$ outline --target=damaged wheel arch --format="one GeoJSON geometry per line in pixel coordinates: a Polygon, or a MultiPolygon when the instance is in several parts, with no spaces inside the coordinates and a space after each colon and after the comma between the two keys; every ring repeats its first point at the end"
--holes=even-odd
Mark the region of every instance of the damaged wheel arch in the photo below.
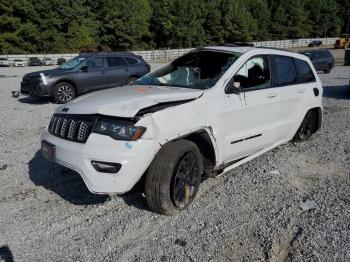
{"type": "Polygon", "coordinates": [[[180,140],[188,140],[196,144],[200,151],[203,158],[203,165],[204,169],[203,170],[205,175],[210,177],[215,175],[214,173],[214,169],[217,163],[218,159],[218,155],[216,142],[213,135],[212,136],[212,131],[211,127],[202,128],[197,130],[190,133],[184,134],[174,139],[168,141],[161,146],[163,146],[166,144],[174,142],[180,140]]]}

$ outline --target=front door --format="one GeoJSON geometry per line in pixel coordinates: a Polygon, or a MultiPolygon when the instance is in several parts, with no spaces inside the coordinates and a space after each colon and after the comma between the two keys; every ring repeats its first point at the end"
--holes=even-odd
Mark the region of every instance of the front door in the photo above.
{"type": "Polygon", "coordinates": [[[77,76],[78,89],[80,90],[80,93],[85,93],[106,88],[108,85],[108,80],[106,76],[105,59],[104,57],[96,57],[88,60],[81,66],[82,70],[80,70],[77,76]]]}
{"type": "Polygon", "coordinates": [[[226,132],[224,144],[225,152],[225,162],[232,161],[247,156],[273,144],[276,140],[276,134],[279,121],[281,117],[279,111],[280,98],[278,89],[272,88],[272,83],[271,79],[269,58],[266,56],[257,56],[248,60],[235,75],[231,80],[229,84],[235,83],[236,86],[240,85],[242,91],[238,94],[231,94],[227,96],[227,103],[232,108],[232,112],[227,112],[225,122],[226,132]],[[241,109],[237,111],[237,98],[239,98],[241,105],[241,109]]]}

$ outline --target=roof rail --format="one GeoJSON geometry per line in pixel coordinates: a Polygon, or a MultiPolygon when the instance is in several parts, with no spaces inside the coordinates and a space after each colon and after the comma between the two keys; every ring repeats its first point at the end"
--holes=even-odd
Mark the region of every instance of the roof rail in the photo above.
{"type": "Polygon", "coordinates": [[[246,42],[236,42],[232,43],[220,43],[215,46],[220,46],[235,47],[245,47],[243,46],[250,47],[254,47],[254,44],[246,42]]]}
{"type": "Polygon", "coordinates": [[[84,55],[87,56],[92,56],[96,55],[94,56],[103,55],[121,55],[130,56],[134,56],[136,55],[131,52],[127,51],[112,52],[101,51],[97,52],[83,52],[79,53],[79,55],[84,56],[84,55]]]}
{"type": "Polygon", "coordinates": [[[294,52],[294,53],[296,52],[288,49],[281,48],[271,47],[257,46],[256,48],[266,49],[277,50],[283,51],[294,52]]]}

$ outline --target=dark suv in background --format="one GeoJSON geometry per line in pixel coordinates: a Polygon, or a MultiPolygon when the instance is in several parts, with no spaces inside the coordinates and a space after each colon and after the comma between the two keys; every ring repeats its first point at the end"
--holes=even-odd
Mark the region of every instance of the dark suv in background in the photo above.
{"type": "Polygon", "coordinates": [[[150,72],[150,65],[145,62],[141,56],[137,56],[129,52],[120,52],[116,53],[98,53],[82,54],[74,58],[63,64],[56,69],[42,71],[30,73],[25,75],[21,84],[21,93],[30,95],[31,96],[54,97],[55,102],[60,103],[65,103],[80,95],[93,91],[120,86],[130,83],[142,76],[150,72]]]}
{"type": "Polygon", "coordinates": [[[323,42],[318,40],[313,40],[315,41],[311,41],[308,45],[308,47],[318,47],[323,45],[323,42]]]}
{"type": "Polygon", "coordinates": [[[30,57],[28,61],[28,66],[42,66],[44,64],[39,58],[35,57],[30,57]]]}
{"type": "Polygon", "coordinates": [[[322,71],[329,74],[334,66],[334,58],[330,51],[327,49],[316,49],[318,50],[313,50],[301,51],[300,53],[305,55],[309,57],[316,70],[318,72],[322,71]]]}

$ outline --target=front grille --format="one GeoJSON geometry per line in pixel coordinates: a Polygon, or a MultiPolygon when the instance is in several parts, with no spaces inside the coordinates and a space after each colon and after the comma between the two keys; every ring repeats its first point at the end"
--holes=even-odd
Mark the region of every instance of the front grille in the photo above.
{"type": "Polygon", "coordinates": [[[49,133],[60,138],[80,143],[85,143],[92,131],[96,117],[95,116],[83,115],[56,114],[54,114],[50,121],[48,129],[49,133]]]}
{"type": "Polygon", "coordinates": [[[28,93],[33,89],[37,87],[41,82],[41,78],[36,76],[24,76],[22,81],[21,84],[21,92],[24,93],[28,93]]]}

